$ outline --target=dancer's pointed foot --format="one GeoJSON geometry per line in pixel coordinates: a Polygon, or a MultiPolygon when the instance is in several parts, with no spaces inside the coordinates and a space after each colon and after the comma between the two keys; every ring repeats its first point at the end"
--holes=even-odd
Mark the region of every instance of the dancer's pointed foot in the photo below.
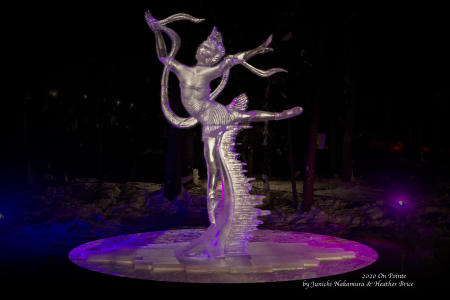
{"type": "Polygon", "coordinates": [[[212,212],[208,211],[208,216],[210,224],[211,225],[215,225],[216,222],[215,217],[215,216],[214,212],[212,212]]]}
{"type": "Polygon", "coordinates": [[[273,35],[271,34],[265,42],[264,45],[266,47],[270,46],[269,45],[272,41],[273,35]]]}
{"type": "Polygon", "coordinates": [[[280,120],[294,117],[300,115],[303,111],[302,107],[294,107],[294,108],[286,110],[280,113],[278,118],[276,119],[280,120]]]}
{"type": "Polygon", "coordinates": [[[270,35],[266,41],[258,47],[254,50],[257,50],[249,57],[245,59],[248,59],[253,56],[258,54],[262,54],[267,53],[274,51],[274,49],[270,47],[269,46],[272,40],[272,35],[270,35]]]}
{"type": "Polygon", "coordinates": [[[207,201],[207,203],[208,217],[211,225],[215,225],[216,223],[216,210],[219,203],[219,199],[215,199],[217,198],[214,196],[208,196],[207,201]]]}

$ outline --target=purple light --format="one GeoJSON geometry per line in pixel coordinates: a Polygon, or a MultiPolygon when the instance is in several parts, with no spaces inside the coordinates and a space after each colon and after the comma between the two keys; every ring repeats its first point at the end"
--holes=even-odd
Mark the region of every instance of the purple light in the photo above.
{"type": "Polygon", "coordinates": [[[310,233],[292,232],[286,232],[274,230],[257,230],[250,240],[249,254],[252,259],[251,265],[243,265],[237,260],[238,268],[230,268],[222,264],[212,265],[198,264],[193,268],[177,261],[174,255],[174,250],[179,248],[179,244],[194,241],[205,233],[205,229],[181,229],[116,236],[86,243],[70,251],[69,258],[75,264],[86,269],[111,275],[159,281],[201,283],[233,283],[272,282],[316,278],[346,273],[363,268],[375,262],[378,257],[376,251],[365,245],[352,241],[334,237],[310,233]],[[275,242],[277,250],[270,250],[275,242]],[[316,259],[321,256],[322,260],[316,259]]]}
{"type": "Polygon", "coordinates": [[[413,209],[409,200],[411,199],[407,198],[403,193],[403,195],[399,195],[397,194],[391,198],[391,204],[394,209],[398,209],[400,213],[400,211],[406,212],[411,210],[412,209],[413,209]]]}
{"type": "Polygon", "coordinates": [[[397,204],[400,206],[404,206],[406,203],[403,197],[398,197],[397,200],[397,204]]]}

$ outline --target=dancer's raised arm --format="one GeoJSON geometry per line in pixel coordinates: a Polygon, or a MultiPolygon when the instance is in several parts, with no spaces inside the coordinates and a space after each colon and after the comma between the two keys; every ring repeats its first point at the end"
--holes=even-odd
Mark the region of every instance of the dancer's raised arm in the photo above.
{"type": "Polygon", "coordinates": [[[163,25],[157,20],[152,16],[148,9],[145,13],[145,19],[149,27],[151,28],[155,35],[156,43],[156,49],[158,57],[161,62],[169,67],[173,72],[178,73],[182,67],[182,64],[175,60],[174,57],[180,48],[181,42],[179,35],[171,29],[163,25]],[[163,31],[171,38],[172,42],[172,50],[168,53],[161,31],[163,31]]]}
{"type": "Polygon", "coordinates": [[[270,35],[268,39],[261,45],[258,47],[254,49],[227,56],[225,58],[221,63],[221,67],[224,69],[230,68],[235,65],[244,63],[245,61],[258,54],[268,53],[273,51],[273,49],[269,47],[268,46],[272,40],[272,35],[270,35]]]}
{"type": "Polygon", "coordinates": [[[241,64],[248,69],[257,75],[261,77],[267,77],[272,75],[278,72],[288,72],[281,68],[273,68],[266,71],[257,69],[246,62],[247,60],[256,55],[270,52],[274,51],[272,48],[268,47],[272,40],[272,35],[270,35],[266,41],[258,47],[254,49],[242,52],[232,55],[228,55],[218,66],[221,70],[223,72],[228,69],[234,66],[234,65],[241,64]]]}
{"type": "Polygon", "coordinates": [[[266,41],[258,47],[254,49],[242,52],[232,55],[235,59],[245,61],[258,54],[262,54],[274,51],[273,48],[268,47],[272,40],[272,35],[270,35],[266,41]]]}

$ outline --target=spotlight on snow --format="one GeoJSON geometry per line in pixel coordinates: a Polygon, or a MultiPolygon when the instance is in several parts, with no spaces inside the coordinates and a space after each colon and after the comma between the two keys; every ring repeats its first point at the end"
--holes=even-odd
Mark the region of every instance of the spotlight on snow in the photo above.
{"type": "Polygon", "coordinates": [[[391,199],[391,204],[395,211],[401,212],[405,212],[411,209],[411,204],[410,200],[406,195],[402,194],[396,194],[398,195],[394,195],[391,199]]]}

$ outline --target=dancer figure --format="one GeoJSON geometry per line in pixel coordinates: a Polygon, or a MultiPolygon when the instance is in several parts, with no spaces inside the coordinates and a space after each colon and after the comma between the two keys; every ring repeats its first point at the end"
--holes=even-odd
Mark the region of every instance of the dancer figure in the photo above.
{"type": "MultiPolygon", "coordinates": [[[[219,92],[223,89],[230,69],[237,64],[241,64],[259,76],[266,77],[278,72],[287,72],[282,69],[276,68],[265,71],[259,70],[250,65],[246,61],[255,55],[274,51],[268,47],[272,39],[272,35],[261,45],[255,49],[224,57],[225,51],[221,35],[215,26],[207,39],[199,45],[195,57],[198,63],[194,66],[186,66],[175,59],[174,55],[168,55],[162,33],[164,31],[179,48],[180,39],[177,33],[152,17],[148,10],[145,15],[146,22],[155,34],[157,55],[160,61],[176,75],[180,83],[181,99],[183,105],[192,118],[190,119],[195,126],[195,119],[202,124],[202,139],[204,143],[204,154],[208,170],[207,201],[208,219],[213,226],[216,222],[215,215],[217,207],[220,201],[216,196],[216,191],[219,178],[218,135],[228,125],[233,125],[272,120],[280,120],[293,117],[302,113],[302,107],[297,107],[280,112],[271,112],[255,110],[251,111],[245,111],[247,104],[247,98],[244,94],[238,97],[229,105],[225,106],[215,101],[210,94],[210,82],[216,78],[223,77],[219,92]]],[[[197,23],[203,19],[196,19],[197,23]]]]}

